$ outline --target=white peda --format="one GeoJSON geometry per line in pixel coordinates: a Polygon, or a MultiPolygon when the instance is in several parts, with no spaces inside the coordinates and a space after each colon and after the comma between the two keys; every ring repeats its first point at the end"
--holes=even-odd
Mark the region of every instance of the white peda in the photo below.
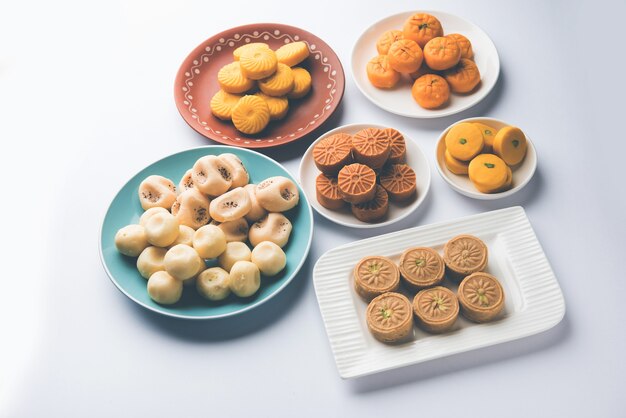
{"type": "Polygon", "coordinates": [[[183,285],[181,281],[175,278],[165,271],[159,271],[151,275],[148,281],[147,288],[149,296],[156,302],[160,304],[173,304],[179,301],[182,294],[182,287],[183,285]]]}
{"type": "Polygon", "coordinates": [[[162,207],[168,209],[172,206],[176,198],[176,187],[172,181],[162,176],[156,175],[151,175],[142,181],[139,187],[138,192],[141,205],[144,210],[154,207],[162,207]]]}
{"type": "Polygon", "coordinates": [[[267,179],[258,184],[256,190],[256,199],[263,208],[270,212],[283,212],[292,208],[298,204],[299,200],[299,192],[297,187],[293,181],[285,177],[279,176],[275,176],[267,179]]]}
{"type": "Polygon", "coordinates": [[[219,267],[213,267],[205,270],[198,275],[196,281],[196,288],[199,294],[209,300],[216,301],[225,299],[230,293],[229,283],[230,281],[230,276],[228,272],[219,267]]]}
{"type": "Polygon", "coordinates": [[[167,249],[153,246],[149,246],[141,252],[137,260],[137,268],[141,276],[148,280],[156,271],[165,271],[164,260],[165,254],[167,253],[167,249]]]}
{"type": "Polygon", "coordinates": [[[172,244],[177,239],[179,232],[179,224],[176,218],[168,212],[160,212],[154,214],[146,221],[145,230],[148,242],[155,246],[162,247],[166,247],[172,244]]]}
{"type": "Polygon", "coordinates": [[[177,239],[169,246],[171,247],[175,245],[181,244],[191,246],[193,245],[193,238],[195,231],[194,229],[188,226],[184,225],[179,225],[179,233],[177,239]]]}
{"type": "Polygon", "coordinates": [[[210,204],[210,216],[218,222],[223,222],[235,220],[244,217],[249,211],[251,207],[251,202],[248,194],[241,186],[213,199],[210,204]]]}
{"type": "Polygon", "coordinates": [[[149,245],[144,227],[140,225],[128,225],[117,231],[114,241],[117,249],[121,254],[128,256],[136,257],[149,245]]]}
{"type": "Polygon", "coordinates": [[[226,244],[226,250],[219,256],[218,260],[218,264],[226,271],[230,271],[232,267],[236,262],[241,261],[251,261],[251,251],[249,247],[243,242],[233,241],[226,244]]]}
{"type": "Polygon", "coordinates": [[[239,241],[243,242],[247,240],[249,228],[248,224],[244,217],[236,220],[220,223],[213,221],[213,223],[221,229],[224,233],[226,237],[226,242],[239,241]]]}
{"type": "Polygon", "coordinates": [[[206,225],[196,230],[193,239],[193,246],[201,257],[205,259],[211,259],[219,256],[227,249],[227,243],[226,236],[222,230],[215,225],[206,225]]]}
{"type": "Polygon", "coordinates": [[[260,270],[255,264],[249,261],[237,261],[232,267],[230,271],[230,279],[229,286],[231,291],[236,295],[242,297],[247,297],[252,295],[257,292],[260,286],[260,270]]]}
{"type": "Polygon", "coordinates": [[[274,243],[269,241],[263,241],[253,248],[251,255],[251,260],[265,276],[274,276],[284,269],[286,265],[286,256],[281,247],[274,243]]]}
{"type": "Polygon", "coordinates": [[[247,184],[244,188],[248,193],[251,203],[251,208],[249,212],[245,216],[246,220],[251,223],[255,222],[267,215],[267,211],[260,205],[256,197],[256,189],[257,185],[253,184],[247,184]]]}
{"type": "Polygon", "coordinates": [[[198,229],[202,226],[207,224],[210,220],[209,210],[210,202],[208,198],[200,192],[194,188],[182,192],[177,198],[175,202],[172,206],[172,213],[176,218],[180,224],[188,226],[194,229],[198,229]]]}
{"type": "Polygon", "coordinates": [[[252,245],[255,246],[264,241],[270,241],[283,248],[287,244],[292,228],[291,222],[282,213],[269,213],[268,215],[255,223],[250,227],[249,234],[249,240],[252,245]]]}
{"type": "Polygon", "coordinates": [[[165,255],[164,260],[165,270],[174,277],[180,280],[184,280],[192,278],[204,268],[205,264],[195,249],[187,245],[179,244],[169,249],[165,255]]]}
{"type": "Polygon", "coordinates": [[[153,215],[160,212],[169,212],[169,210],[165,208],[159,207],[154,207],[145,211],[141,216],[139,222],[140,225],[145,227],[145,225],[148,219],[153,215]]]}
{"type": "Polygon", "coordinates": [[[195,188],[205,194],[212,196],[218,196],[226,192],[232,186],[232,173],[233,169],[230,163],[220,159],[216,156],[212,155],[207,155],[197,160],[192,169],[192,180],[195,188]]]}
{"type": "Polygon", "coordinates": [[[231,188],[244,187],[249,181],[249,174],[243,163],[239,157],[234,154],[230,153],[223,153],[218,156],[219,159],[225,161],[230,164],[233,169],[231,173],[232,177],[232,181],[231,188]]]}
{"type": "Polygon", "coordinates": [[[177,190],[179,194],[187,190],[195,188],[194,187],[194,185],[192,175],[193,169],[190,169],[185,172],[179,183],[178,188],[177,190]]]}

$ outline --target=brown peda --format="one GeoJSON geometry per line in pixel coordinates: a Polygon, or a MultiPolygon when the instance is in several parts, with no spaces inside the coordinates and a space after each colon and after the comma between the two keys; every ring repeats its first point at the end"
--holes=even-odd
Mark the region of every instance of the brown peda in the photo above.
{"type": "Polygon", "coordinates": [[[388,137],[390,141],[391,151],[387,163],[393,164],[404,163],[406,160],[406,145],[405,140],[403,136],[400,132],[395,129],[391,128],[385,128],[384,132],[388,137]]]}
{"type": "Polygon", "coordinates": [[[355,291],[363,298],[368,301],[384,293],[395,291],[399,288],[400,273],[394,262],[387,257],[379,256],[367,256],[359,261],[353,270],[355,291]]]}
{"type": "Polygon", "coordinates": [[[444,262],[440,255],[434,249],[427,247],[414,247],[406,250],[402,253],[399,264],[399,269],[402,277],[407,285],[413,289],[420,289],[439,284],[443,280],[445,268],[444,262]]]}
{"type": "Polygon", "coordinates": [[[352,136],[346,133],[338,133],[322,139],[316,143],[313,149],[313,157],[316,167],[325,174],[330,175],[336,175],[343,166],[352,163],[352,136]]]}
{"type": "Polygon", "coordinates": [[[476,272],[466,277],[459,286],[458,291],[458,297],[462,314],[468,319],[475,322],[487,322],[493,320],[504,308],[505,295],[502,287],[498,280],[493,276],[484,272],[476,272]]]}
{"type": "Polygon", "coordinates": [[[450,290],[442,286],[438,286],[425,289],[416,294],[413,300],[413,310],[416,322],[420,328],[432,333],[440,333],[448,331],[454,325],[459,313],[459,303],[456,295],[450,290]]]}
{"type": "Polygon", "coordinates": [[[321,172],[316,179],[316,197],[320,205],[328,209],[335,210],[342,208],[345,204],[338,187],[337,178],[327,176],[321,172]]]}
{"type": "Polygon", "coordinates": [[[416,193],[416,175],[413,169],[406,164],[387,164],[379,175],[379,182],[389,195],[392,201],[405,201],[413,197],[416,193]]]}
{"type": "Polygon", "coordinates": [[[379,185],[376,185],[375,194],[374,198],[370,201],[358,204],[351,204],[351,211],[356,218],[364,222],[373,222],[378,221],[386,215],[389,205],[389,196],[385,189],[379,185]]]}
{"type": "Polygon", "coordinates": [[[459,235],[449,240],[444,246],[443,250],[444,254],[443,259],[446,266],[447,277],[459,281],[466,276],[476,272],[481,271],[486,267],[488,260],[488,250],[485,244],[477,237],[470,235],[459,235]]]}
{"type": "Polygon", "coordinates": [[[384,130],[376,128],[366,128],[357,132],[352,139],[353,153],[355,161],[359,163],[364,164],[375,170],[381,168],[387,160],[391,152],[391,147],[390,140],[384,130]]]}
{"type": "Polygon", "coordinates": [[[338,174],[338,187],[343,199],[347,202],[355,204],[371,201],[375,197],[376,189],[376,174],[370,167],[358,163],[354,163],[343,167],[338,174]]]}
{"type": "Polygon", "coordinates": [[[406,338],[412,333],[413,327],[413,315],[410,302],[404,295],[393,292],[388,292],[374,298],[369,304],[366,311],[366,317],[368,328],[374,337],[378,340],[385,343],[393,343],[398,342],[406,338]]]}

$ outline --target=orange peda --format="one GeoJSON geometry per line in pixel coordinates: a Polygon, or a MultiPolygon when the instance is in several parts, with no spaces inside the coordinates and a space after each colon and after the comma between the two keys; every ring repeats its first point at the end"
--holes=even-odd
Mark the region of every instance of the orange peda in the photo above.
{"type": "Polygon", "coordinates": [[[414,40],[422,49],[432,38],[443,36],[443,29],[441,24],[437,18],[429,14],[423,13],[417,13],[408,18],[403,27],[403,38],[414,40]]]}
{"type": "Polygon", "coordinates": [[[445,71],[444,76],[454,93],[466,93],[471,92],[479,83],[481,78],[477,65],[471,60],[462,58],[457,65],[445,71]]]}
{"type": "Polygon", "coordinates": [[[415,81],[412,87],[412,95],[415,101],[422,107],[428,109],[434,109],[440,107],[448,101],[450,94],[450,90],[448,84],[445,79],[440,76],[432,74],[427,74],[415,80],[415,81]]]}
{"type": "Polygon", "coordinates": [[[459,61],[461,57],[461,52],[457,42],[453,39],[446,37],[436,37],[429,41],[424,48],[424,58],[429,68],[436,70],[446,70],[456,65],[459,61]]]}
{"type": "Polygon", "coordinates": [[[339,190],[344,200],[350,203],[356,204],[370,201],[375,198],[376,190],[376,174],[370,167],[358,163],[354,163],[343,167],[338,174],[338,184],[339,190]]]}
{"type": "Polygon", "coordinates": [[[454,39],[457,43],[460,49],[461,53],[461,58],[473,59],[474,55],[471,43],[468,38],[463,35],[456,33],[450,34],[445,36],[454,39]]]}
{"type": "Polygon", "coordinates": [[[446,135],[445,140],[446,147],[451,156],[462,161],[468,161],[470,160],[480,153],[484,145],[484,139],[481,131],[475,124],[464,122],[455,125],[450,129],[446,135]]]}
{"type": "Polygon", "coordinates": [[[379,54],[383,55],[387,55],[390,47],[393,43],[403,38],[402,31],[398,30],[390,30],[383,33],[379,38],[376,44],[376,47],[379,54]]]}
{"type": "Polygon", "coordinates": [[[317,168],[325,174],[330,175],[336,175],[343,166],[352,163],[352,136],[345,133],[337,133],[321,140],[314,146],[313,151],[314,162],[317,168]]]}
{"type": "Polygon", "coordinates": [[[395,70],[402,73],[410,73],[418,70],[422,64],[424,56],[421,48],[415,41],[407,39],[403,39],[393,43],[389,48],[388,57],[390,66],[395,70]]]}
{"type": "Polygon", "coordinates": [[[392,88],[397,84],[400,78],[400,74],[391,67],[387,55],[378,55],[369,61],[366,67],[367,75],[370,82],[377,88],[392,88]]]}

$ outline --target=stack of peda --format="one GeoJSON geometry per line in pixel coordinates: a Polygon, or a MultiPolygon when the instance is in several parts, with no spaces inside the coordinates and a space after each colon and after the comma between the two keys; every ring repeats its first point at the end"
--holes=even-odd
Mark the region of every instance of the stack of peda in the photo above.
{"type": "Polygon", "coordinates": [[[398,265],[388,258],[381,256],[366,256],[357,263],[353,270],[353,282],[356,293],[367,302],[366,319],[369,330],[376,339],[386,343],[399,343],[411,335],[413,321],[420,328],[430,333],[442,333],[452,330],[460,313],[470,321],[481,323],[496,319],[503,310],[505,297],[503,288],[495,277],[485,272],[488,260],[488,247],[477,237],[470,235],[460,235],[452,238],[443,247],[443,258],[435,249],[427,247],[415,247],[407,249],[401,254],[398,265]],[[443,284],[446,277],[453,283],[459,283],[457,292],[443,284]],[[412,303],[407,296],[412,297],[412,303]]]}
{"type": "Polygon", "coordinates": [[[250,43],[237,48],[233,52],[234,61],[220,69],[217,75],[220,90],[211,98],[210,107],[213,115],[222,120],[231,120],[237,130],[245,134],[252,135],[261,132],[271,121],[284,119],[289,109],[289,100],[299,99],[307,95],[311,88],[312,80],[308,70],[296,66],[302,63],[310,54],[306,42],[299,41],[285,44],[273,52],[266,43],[250,43]]]}
{"type": "Polygon", "coordinates": [[[136,266],[141,276],[146,279],[149,296],[158,304],[175,304],[183,295],[183,285],[194,284],[199,294],[210,301],[223,300],[231,294],[241,297],[250,297],[259,290],[262,277],[276,276],[286,267],[287,259],[283,248],[287,245],[293,226],[284,213],[299,203],[299,191],[293,180],[280,176],[270,177],[258,184],[249,184],[249,174],[242,161],[235,154],[206,155],[197,160],[191,169],[186,171],[177,188],[170,179],[152,174],[140,184],[138,192],[140,204],[145,211],[141,216],[137,225],[129,225],[120,229],[115,236],[116,249],[124,256],[137,257],[136,266]],[[204,260],[213,260],[218,266],[208,268],[204,260]]]}
{"type": "Polygon", "coordinates": [[[404,136],[395,129],[389,128],[381,129],[372,127],[363,129],[353,135],[341,132],[322,139],[314,145],[312,154],[316,166],[321,172],[316,179],[316,194],[318,202],[327,209],[341,210],[349,203],[352,214],[358,219],[364,222],[377,222],[384,218],[388,210],[389,202],[405,202],[416,197],[416,174],[406,163],[406,146],[404,136]]]}
{"type": "Polygon", "coordinates": [[[440,108],[448,102],[451,93],[467,94],[475,89],[481,79],[479,70],[473,60],[474,56],[471,43],[465,36],[455,33],[444,36],[443,28],[437,17],[424,13],[414,13],[405,23],[402,30],[395,29],[384,32],[379,38],[376,44],[378,55],[368,62],[366,70],[369,81],[377,88],[386,89],[393,88],[404,78],[413,82],[411,92],[414,99],[421,107],[428,109],[440,108]]]}
{"type": "Polygon", "coordinates": [[[463,122],[455,125],[449,130],[445,137],[445,148],[444,161],[449,171],[458,175],[468,175],[477,190],[483,193],[496,193],[510,189],[513,181],[512,167],[522,162],[527,152],[527,141],[525,135],[519,128],[508,126],[498,130],[484,123],[463,122]]]}

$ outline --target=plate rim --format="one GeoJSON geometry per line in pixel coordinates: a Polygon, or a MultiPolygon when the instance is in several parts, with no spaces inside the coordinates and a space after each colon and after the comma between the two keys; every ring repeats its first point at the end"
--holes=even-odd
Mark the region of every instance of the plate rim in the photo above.
{"type": "MultiPolygon", "coordinates": [[[[371,229],[384,227],[392,225],[406,218],[417,211],[421,207],[428,196],[431,188],[432,178],[430,165],[427,156],[415,140],[408,136],[401,130],[394,128],[399,131],[405,139],[412,142],[414,146],[418,149],[427,168],[428,177],[425,192],[420,194],[416,201],[415,207],[398,217],[379,223],[370,223],[355,224],[336,219],[317,209],[318,203],[315,196],[307,196],[310,201],[310,205],[317,213],[333,223],[347,227],[359,229],[371,229]]],[[[328,136],[349,128],[366,127],[372,127],[382,129],[390,128],[388,126],[372,123],[351,123],[339,126],[324,133],[314,140],[309,146],[302,156],[300,162],[298,170],[298,182],[304,191],[302,176],[304,168],[305,157],[311,153],[314,146],[322,139],[328,136]]]]}
{"type": "Polygon", "coordinates": [[[281,23],[267,22],[256,22],[227,28],[207,38],[191,50],[183,59],[176,72],[173,85],[174,93],[174,104],[179,114],[186,124],[196,132],[202,136],[221,145],[237,148],[254,149],[274,148],[290,144],[316,132],[323,125],[324,125],[339,108],[345,94],[345,87],[346,83],[345,70],[338,55],[335,51],[326,41],[309,31],[296,26],[281,23]],[[266,26],[274,26],[274,28],[282,30],[295,30],[303,32],[309,36],[324,44],[336,59],[339,65],[337,73],[337,83],[342,87],[336,89],[337,95],[336,105],[330,111],[317,119],[314,127],[308,132],[305,130],[293,132],[294,136],[283,142],[257,141],[253,139],[247,144],[236,145],[231,142],[224,142],[225,140],[213,136],[209,136],[205,131],[195,126],[185,115],[179,103],[181,97],[181,93],[177,87],[181,86],[184,78],[184,71],[183,66],[196,52],[202,50],[205,44],[218,40],[222,37],[224,32],[246,28],[252,26],[266,26]]]}
{"type": "Polygon", "coordinates": [[[523,189],[533,178],[538,165],[538,156],[536,148],[531,138],[524,133],[530,150],[534,157],[534,161],[532,164],[529,175],[520,183],[511,189],[501,192],[489,194],[463,188],[454,183],[444,171],[439,158],[439,149],[446,134],[452,127],[461,123],[488,122],[495,122],[506,125],[514,126],[501,119],[489,117],[470,117],[454,122],[443,130],[436,141],[434,149],[434,156],[438,173],[447,184],[454,190],[460,194],[478,200],[496,200],[512,196],[523,189]]]}
{"type": "Polygon", "coordinates": [[[435,10],[421,10],[416,10],[406,11],[390,15],[376,21],[363,30],[353,45],[350,57],[350,71],[355,84],[360,92],[372,103],[376,106],[390,113],[400,116],[415,119],[434,119],[448,117],[465,111],[477,105],[485,99],[494,89],[499,79],[500,75],[501,67],[499,54],[496,46],[489,34],[481,27],[469,20],[451,13],[435,10]],[[357,47],[364,35],[376,25],[385,20],[407,15],[415,13],[428,13],[437,16],[437,14],[451,16],[466,22],[483,32],[491,44],[495,53],[496,70],[493,83],[488,87],[480,98],[461,107],[453,110],[435,109],[439,113],[435,114],[417,115],[395,110],[380,103],[365,91],[358,80],[355,70],[355,57],[357,54],[357,47]]]}
{"type": "MultiPolygon", "coordinates": [[[[287,173],[291,179],[295,181],[294,177],[283,165],[269,157],[257,151],[250,149],[219,144],[221,145],[207,145],[189,148],[169,154],[146,165],[130,177],[114,194],[101,217],[99,232],[97,236],[99,257],[102,265],[109,279],[121,293],[140,306],[150,311],[166,316],[180,319],[191,320],[211,320],[224,318],[239,315],[249,311],[261,305],[270,300],[283,291],[285,287],[291,283],[295,277],[300,271],[309,256],[314,234],[314,218],[308,198],[305,193],[305,201],[310,222],[309,237],[303,256],[290,277],[272,293],[265,298],[236,311],[215,315],[191,316],[166,311],[147,305],[130,294],[119,284],[110,271],[105,260],[102,247],[103,231],[105,221],[113,202],[119,195],[124,188],[147,167],[154,165],[174,156],[184,153],[197,150],[211,148],[226,148],[234,150],[242,150],[259,156],[277,165],[287,173]]],[[[304,194],[303,190],[300,191],[304,194]]]]}
{"type": "MultiPolygon", "coordinates": [[[[342,379],[356,378],[390,370],[400,368],[454,355],[464,352],[468,352],[524,338],[550,330],[561,322],[565,315],[567,308],[563,293],[557,278],[525,211],[522,206],[513,206],[486,212],[483,212],[405,229],[359,240],[344,244],[327,251],[319,257],[313,269],[313,283],[323,324],[338,372],[342,379]],[[551,316],[551,321],[533,329],[527,329],[517,334],[507,336],[496,342],[487,342],[472,347],[468,349],[460,348],[452,350],[443,354],[438,354],[400,364],[388,364],[380,368],[373,367],[368,370],[352,372],[341,367],[338,361],[337,346],[332,342],[329,333],[328,321],[320,300],[320,290],[318,282],[318,270],[323,261],[330,255],[335,252],[349,249],[358,244],[364,245],[373,241],[398,235],[418,232],[425,229],[453,225],[460,222],[465,222],[484,217],[488,214],[504,214],[508,212],[513,216],[520,214],[535,238],[536,243],[544,258],[547,267],[556,287],[558,308],[558,312],[551,316]]],[[[489,324],[477,324],[485,326],[489,324]]]]}

